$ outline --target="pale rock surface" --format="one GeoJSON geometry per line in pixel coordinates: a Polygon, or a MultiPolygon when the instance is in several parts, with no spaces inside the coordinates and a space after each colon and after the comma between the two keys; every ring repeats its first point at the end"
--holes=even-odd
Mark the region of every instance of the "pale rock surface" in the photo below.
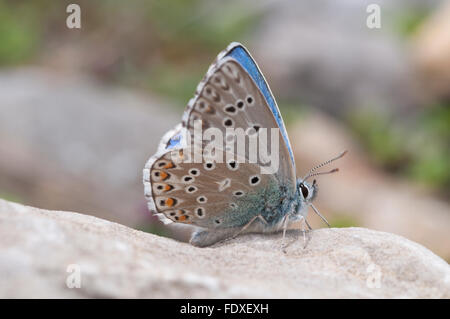
{"type": "MultiPolygon", "coordinates": [[[[280,248],[281,235],[248,235],[208,248],[198,248],[169,239],[142,232],[114,223],[97,218],[77,213],[43,210],[0,200],[0,298],[46,298],[50,297],[67,298],[126,297],[149,298],[204,298],[232,297],[301,298],[305,297],[386,298],[450,298],[450,267],[446,262],[422,246],[396,235],[359,228],[335,229],[321,229],[313,232],[305,249],[302,239],[293,242],[284,254],[280,248]],[[67,272],[68,266],[77,264],[81,272],[81,288],[67,288],[66,279],[75,274],[67,272]]],[[[290,233],[287,240],[296,240],[296,234],[290,233]]]]}

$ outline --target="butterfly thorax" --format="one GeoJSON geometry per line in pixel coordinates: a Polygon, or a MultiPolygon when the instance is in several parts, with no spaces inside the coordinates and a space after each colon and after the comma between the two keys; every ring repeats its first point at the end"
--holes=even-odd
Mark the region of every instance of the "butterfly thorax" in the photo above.
{"type": "Polygon", "coordinates": [[[260,188],[253,193],[248,194],[237,202],[237,208],[233,211],[227,211],[223,213],[224,223],[229,227],[242,227],[249,223],[255,215],[259,215],[264,219],[265,223],[259,220],[254,223],[252,229],[267,232],[279,230],[286,216],[293,217],[299,210],[300,203],[298,193],[292,190],[292,186],[286,185],[280,185],[276,183],[270,183],[270,184],[260,188]]]}

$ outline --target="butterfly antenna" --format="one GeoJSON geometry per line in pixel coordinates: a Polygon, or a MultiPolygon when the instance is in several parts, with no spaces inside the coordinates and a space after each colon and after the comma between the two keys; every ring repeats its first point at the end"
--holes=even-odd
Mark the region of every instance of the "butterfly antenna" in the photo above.
{"type": "Polygon", "coordinates": [[[336,168],[331,170],[327,172],[322,172],[314,173],[316,170],[324,166],[329,164],[338,159],[342,158],[347,152],[347,150],[345,150],[337,156],[312,168],[305,176],[303,179],[303,181],[313,176],[321,175],[326,174],[334,173],[338,171],[338,169],[336,168]]]}
{"type": "Polygon", "coordinates": [[[302,180],[307,180],[305,179],[315,176],[329,174],[334,173],[339,171],[339,169],[337,168],[335,168],[329,171],[323,172],[319,172],[310,174],[305,178],[302,180]]]}
{"type": "Polygon", "coordinates": [[[321,214],[315,207],[312,203],[308,204],[311,206],[316,214],[329,226],[327,227],[331,227],[330,225],[324,216],[322,215],[321,214]]]}

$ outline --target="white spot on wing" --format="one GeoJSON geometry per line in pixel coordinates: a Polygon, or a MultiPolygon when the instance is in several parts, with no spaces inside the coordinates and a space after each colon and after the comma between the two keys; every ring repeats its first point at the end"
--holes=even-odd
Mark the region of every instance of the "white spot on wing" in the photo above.
{"type": "Polygon", "coordinates": [[[222,182],[217,182],[219,185],[219,190],[218,188],[219,192],[220,192],[231,186],[231,182],[230,178],[227,178],[221,181],[222,182]]]}

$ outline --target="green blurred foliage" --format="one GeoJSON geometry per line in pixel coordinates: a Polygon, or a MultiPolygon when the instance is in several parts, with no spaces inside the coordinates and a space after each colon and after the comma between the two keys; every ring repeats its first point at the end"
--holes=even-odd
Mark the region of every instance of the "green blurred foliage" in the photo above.
{"type": "Polygon", "coordinates": [[[34,56],[39,37],[39,29],[36,24],[35,17],[28,6],[24,5],[16,5],[12,6],[5,1],[0,1],[0,65],[14,65],[25,62],[34,56]]]}
{"type": "Polygon", "coordinates": [[[407,169],[407,174],[417,180],[422,181],[428,184],[448,190],[450,190],[450,105],[440,105],[431,108],[423,113],[415,128],[413,138],[409,144],[409,152],[414,154],[413,159],[407,169]]]}
{"type": "Polygon", "coordinates": [[[23,201],[17,196],[9,193],[1,192],[0,194],[0,198],[5,200],[7,201],[19,203],[23,203],[23,201]]]}
{"type": "Polygon", "coordinates": [[[447,193],[450,189],[450,105],[439,105],[430,107],[416,115],[414,119],[405,122],[401,122],[381,113],[377,113],[365,111],[354,115],[350,119],[350,124],[362,143],[366,147],[374,161],[381,166],[394,173],[399,173],[437,189],[441,189],[447,193]]]}
{"type": "Polygon", "coordinates": [[[338,214],[333,214],[333,217],[329,220],[331,227],[338,228],[355,227],[359,227],[360,223],[355,219],[349,215],[348,214],[340,213],[336,213],[338,214]]]}
{"type": "MultiPolygon", "coordinates": [[[[179,48],[195,49],[200,47],[203,50],[207,49],[213,52],[223,49],[224,43],[228,43],[237,39],[242,38],[242,34],[253,26],[257,16],[251,12],[244,3],[238,7],[234,1],[227,1],[220,2],[200,0],[187,1],[183,0],[168,0],[166,1],[153,1],[147,12],[155,32],[166,45],[176,45],[175,51],[180,51],[179,48]]],[[[189,53],[182,50],[181,54],[185,54],[190,55],[189,53]]],[[[198,54],[194,49],[191,54],[198,54]]]]}
{"type": "Polygon", "coordinates": [[[309,110],[307,106],[301,103],[296,103],[292,101],[286,101],[282,99],[278,99],[277,103],[280,109],[281,114],[286,127],[289,127],[295,123],[306,119],[309,110]]]}
{"type": "Polygon", "coordinates": [[[177,0],[171,0],[162,2],[154,1],[147,11],[154,32],[158,37],[159,49],[163,58],[150,70],[148,83],[152,90],[176,99],[184,106],[192,96],[196,86],[206,72],[209,65],[220,51],[224,49],[227,44],[234,41],[242,41],[258,22],[259,15],[254,13],[244,5],[237,7],[235,2],[209,2],[202,0],[189,1],[177,0]]]}
{"type": "Polygon", "coordinates": [[[398,127],[386,116],[379,113],[371,112],[366,110],[362,112],[353,114],[350,119],[350,124],[360,139],[370,152],[374,161],[378,164],[383,166],[391,170],[395,170],[406,161],[406,153],[405,153],[402,133],[398,131],[398,127]]]}
{"type": "Polygon", "coordinates": [[[176,67],[170,64],[160,64],[151,69],[148,75],[148,84],[151,90],[162,95],[169,97],[172,99],[176,100],[178,105],[184,108],[189,100],[193,95],[196,87],[203,76],[207,69],[200,68],[195,69],[191,66],[176,67]]]}
{"type": "Polygon", "coordinates": [[[400,11],[394,14],[394,17],[392,17],[394,31],[404,37],[408,37],[413,35],[419,27],[426,19],[430,15],[430,11],[427,9],[419,7],[411,7],[409,8],[407,7],[400,11]]]}
{"type": "Polygon", "coordinates": [[[244,3],[237,5],[238,1],[180,0],[125,1],[115,0],[105,0],[94,2],[87,0],[80,0],[76,2],[81,8],[82,30],[71,30],[65,27],[67,5],[74,2],[69,0],[55,2],[50,0],[20,1],[0,0],[0,65],[20,64],[42,56],[50,58],[69,47],[77,58],[77,65],[104,81],[109,81],[149,89],[172,98],[185,105],[216,55],[232,41],[244,41],[259,21],[259,15],[244,3]]]}
{"type": "Polygon", "coordinates": [[[141,226],[136,228],[137,230],[145,232],[154,234],[159,236],[166,237],[171,237],[171,236],[170,232],[163,228],[160,224],[154,223],[149,223],[145,225],[143,225],[141,226]]]}

